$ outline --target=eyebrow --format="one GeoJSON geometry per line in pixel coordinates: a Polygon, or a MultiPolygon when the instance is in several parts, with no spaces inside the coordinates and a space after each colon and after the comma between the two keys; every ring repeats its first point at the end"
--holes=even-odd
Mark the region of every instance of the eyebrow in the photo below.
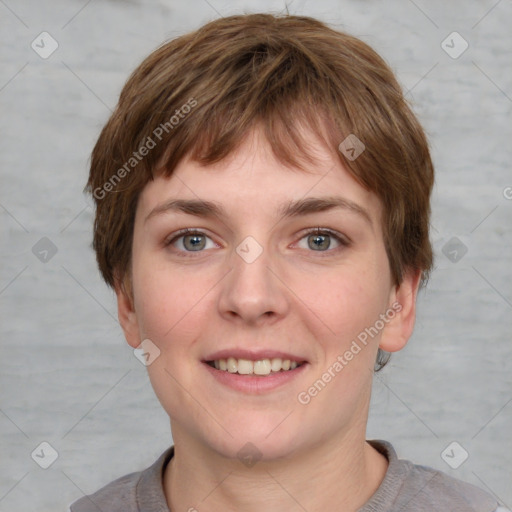
{"type": "MultiPolygon", "coordinates": [[[[297,217],[330,210],[337,208],[345,209],[360,216],[373,227],[373,222],[367,210],[358,204],[345,198],[333,196],[326,197],[310,197],[289,202],[281,207],[278,211],[281,219],[297,217]]],[[[144,222],[158,215],[173,212],[179,212],[191,215],[207,218],[218,218],[222,219],[227,217],[226,212],[222,205],[216,202],[196,199],[173,199],[155,207],[146,217],[144,222]]]]}

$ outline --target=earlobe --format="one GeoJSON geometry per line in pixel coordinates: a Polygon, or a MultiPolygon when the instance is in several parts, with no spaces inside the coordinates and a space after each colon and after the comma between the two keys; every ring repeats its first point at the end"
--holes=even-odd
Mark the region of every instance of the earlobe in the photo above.
{"type": "Polygon", "coordinates": [[[406,274],[400,285],[396,286],[390,297],[390,309],[393,309],[396,313],[389,321],[382,333],[379,348],[388,352],[395,352],[401,350],[406,344],[412,334],[414,328],[416,312],[416,299],[421,280],[421,270],[410,270],[406,274]]]}
{"type": "Polygon", "coordinates": [[[118,318],[126,339],[129,345],[134,348],[138,347],[140,343],[140,339],[139,328],[136,314],[133,303],[132,293],[129,292],[130,288],[126,286],[126,283],[117,281],[115,288],[115,292],[117,297],[118,314],[118,318]]]}

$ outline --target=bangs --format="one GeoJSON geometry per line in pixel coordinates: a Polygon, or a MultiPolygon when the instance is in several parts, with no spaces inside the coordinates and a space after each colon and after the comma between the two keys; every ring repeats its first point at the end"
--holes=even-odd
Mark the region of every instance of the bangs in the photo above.
{"type": "MultiPolygon", "coordinates": [[[[266,110],[246,123],[243,130],[240,129],[240,123],[233,110],[215,114],[201,126],[188,129],[190,136],[195,142],[181,158],[187,158],[206,166],[214,164],[233,155],[254,131],[260,130],[268,143],[276,160],[291,170],[298,169],[306,173],[318,163],[318,143],[342,161],[337,147],[343,136],[337,125],[320,107],[309,106],[305,109],[299,102],[286,107],[283,102],[277,107],[266,104],[266,110]],[[310,134],[315,136],[312,142],[310,134]]],[[[177,151],[171,140],[160,162],[153,171],[152,176],[159,175],[170,177],[178,164],[177,151]]]]}

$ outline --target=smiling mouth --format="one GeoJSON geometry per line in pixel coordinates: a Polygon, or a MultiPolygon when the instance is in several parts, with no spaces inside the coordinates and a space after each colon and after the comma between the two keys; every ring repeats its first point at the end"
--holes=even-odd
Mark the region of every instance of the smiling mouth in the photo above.
{"type": "Polygon", "coordinates": [[[225,359],[219,359],[211,361],[206,361],[206,364],[220,371],[224,371],[230,373],[244,375],[248,375],[265,376],[277,373],[291,371],[303,365],[305,362],[299,362],[286,359],[277,358],[256,360],[238,359],[232,357],[225,359]]]}

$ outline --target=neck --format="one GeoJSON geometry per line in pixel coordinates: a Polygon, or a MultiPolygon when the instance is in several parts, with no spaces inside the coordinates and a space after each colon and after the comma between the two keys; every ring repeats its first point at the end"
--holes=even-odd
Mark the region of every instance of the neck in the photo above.
{"type": "Polygon", "coordinates": [[[171,512],[196,509],[203,511],[224,510],[228,512],[242,510],[249,512],[265,510],[270,512],[283,510],[317,512],[331,508],[355,511],[365,504],[381,483],[387,469],[387,460],[364,440],[364,432],[359,438],[353,435],[335,436],[329,443],[325,442],[296,453],[290,458],[268,461],[260,461],[250,468],[244,467],[239,460],[227,459],[196,442],[173,424],[173,435],[175,443],[175,455],[167,467],[164,476],[164,489],[171,512]]]}

